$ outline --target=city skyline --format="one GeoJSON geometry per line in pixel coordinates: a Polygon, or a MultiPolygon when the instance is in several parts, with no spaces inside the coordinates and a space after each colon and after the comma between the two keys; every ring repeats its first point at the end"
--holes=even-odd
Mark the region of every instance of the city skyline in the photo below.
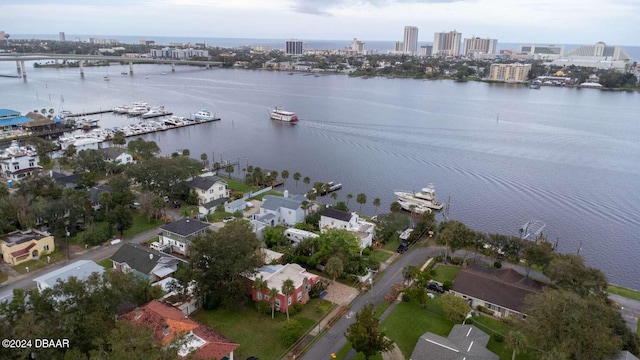
{"type": "Polygon", "coordinates": [[[410,24],[420,29],[419,43],[429,42],[433,33],[454,28],[465,37],[498,38],[500,42],[588,44],[600,41],[617,45],[640,46],[640,42],[632,29],[638,28],[634,14],[640,13],[640,2],[629,0],[570,0],[560,3],[552,3],[547,0],[531,0],[524,2],[500,0],[285,0],[248,0],[241,2],[233,2],[198,0],[164,0],[151,3],[141,0],[98,0],[89,4],[79,0],[36,0],[25,2],[18,0],[7,0],[0,15],[3,30],[10,34],[57,34],[64,31],[67,35],[76,34],[105,34],[131,36],[166,36],[228,38],[293,38],[313,40],[352,39],[391,41],[397,39],[398,30],[410,24]]]}

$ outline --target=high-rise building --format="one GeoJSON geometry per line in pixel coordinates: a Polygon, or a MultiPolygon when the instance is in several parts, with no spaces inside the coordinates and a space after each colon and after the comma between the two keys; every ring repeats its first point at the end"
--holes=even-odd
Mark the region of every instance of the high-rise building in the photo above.
{"type": "Polygon", "coordinates": [[[527,77],[531,69],[531,64],[511,63],[513,64],[492,64],[490,69],[489,78],[491,80],[497,81],[514,82],[523,82],[528,80],[527,77]]]}
{"type": "Polygon", "coordinates": [[[63,32],[59,32],[59,41],[64,42],[66,41],[65,33],[63,32]]]}
{"type": "Polygon", "coordinates": [[[5,40],[7,38],[9,37],[5,34],[5,31],[0,31],[0,40],[5,40]]]}
{"type": "Polygon", "coordinates": [[[460,53],[460,49],[461,35],[463,35],[455,30],[454,31],[446,32],[435,33],[434,36],[433,51],[433,55],[442,56],[458,56],[460,53]]]}
{"type": "Polygon", "coordinates": [[[349,55],[361,55],[365,53],[365,42],[357,40],[357,38],[354,38],[352,44],[345,49],[346,53],[349,55]]]}
{"type": "Polygon", "coordinates": [[[599,42],[594,45],[584,45],[568,52],[565,57],[570,58],[589,58],[607,60],[631,60],[630,56],[626,53],[622,47],[618,46],[608,46],[603,42],[599,42]]]}
{"type": "Polygon", "coordinates": [[[549,45],[545,46],[533,45],[521,45],[519,51],[522,54],[526,54],[535,59],[541,59],[552,60],[557,59],[562,57],[564,52],[564,46],[549,45]]]}
{"type": "Polygon", "coordinates": [[[398,52],[403,52],[404,50],[404,43],[399,41],[396,41],[395,46],[395,51],[398,52]]]}
{"type": "Polygon", "coordinates": [[[497,50],[497,39],[479,38],[474,36],[471,38],[465,38],[463,44],[463,55],[470,57],[476,54],[495,54],[497,50]]]}
{"type": "Polygon", "coordinates": [[[286,41],[285,53],[288,55],[302,55],[303,53],[303,42],[299,40],[295,39],[291,39],[286,41]]]}
{"type": "Polygon", "coordinates": [[[409,53],[416,56],[418,49],[418,27],[414,26],[405,26],[404,30],[404,34],[403,47],[402,51],[409,53]]]}
{"type": "Polygon", "coordinates": [[[420,56],[432,56],[433,52],[433,46],[429,45],[422,45],[420,49],[420,56]]]}

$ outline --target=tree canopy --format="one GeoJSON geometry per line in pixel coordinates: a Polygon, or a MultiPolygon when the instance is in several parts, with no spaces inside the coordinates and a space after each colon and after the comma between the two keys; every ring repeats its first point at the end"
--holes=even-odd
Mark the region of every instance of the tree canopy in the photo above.
{"type": "Polygon", "coordinates": [[[356,318],[354,323],[350,325],[345,335],[355,351],[363,353],[366,360],[367,360],[376,354],[390,350],[393,346],[393,342],[385,338],[385,333],[379,329],[379,320],[375,317],[373,304],[367,304],[361,311],[356,314],[356,318]]]}
{"type": "Polygon", "coordinates": [[[200,173],[202,165],[199,161],[186,157],[177,157],[173,158],[152,158],[142,163],[137,164],[128,168],[126,173],[142,185],[143,189],[159,194],[174,194],[178,189],[178,184],[200,173]]]}

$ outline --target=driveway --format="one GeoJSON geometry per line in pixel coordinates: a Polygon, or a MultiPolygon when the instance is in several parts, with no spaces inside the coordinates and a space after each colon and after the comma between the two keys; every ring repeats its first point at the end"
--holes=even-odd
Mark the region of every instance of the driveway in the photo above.
{"type": "Polygon", "coordinates": [[[340,306],[346,306],[350,304],[359,294],[358,290],[352,287],[337,282],[329,285],[326,290],[327,293],[323,299],[333,303],[340,306]]]}
{"type": "Polygon", "coordinates": [[[635,300],[627,298],[614,294],[609,293],[608,298],[620,305],[620,311],[624,320],[629,328],[630,328],[634,334],[637,330],[638,319],[640,318],[640,301],[635,300]]]}

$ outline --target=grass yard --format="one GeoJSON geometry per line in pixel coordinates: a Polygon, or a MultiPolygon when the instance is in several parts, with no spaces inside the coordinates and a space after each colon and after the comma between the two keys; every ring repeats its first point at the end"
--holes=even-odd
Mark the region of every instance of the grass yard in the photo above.
{"type": "MultiPolygon", "coordinates": [[[[497,319],[482,315],[473,317],[473,324],[491,336],[487,346],[488,349],[498,355],[503,360],[509,360],[512,356],[512,350],[507,346],[506,341],[498,342],[495,338],[494,334],[501,334],[505,339],[509,331],[505,323],[497,319]]],[[[532,350],[516,354],[516,359],[521,360],[534,360],[539,358],[541,354],[537,350],[532,350]]]]}
{"type": "Polygon", "coordinates": [[[453,282],[458,273],[461,268],[459,266],[447,265],[439,265],[434,268],[435,272],[434,279],[435,280],[443,284],[445,281],[449,281],[453,282]]]}
{"type": "MultiPolygon", "coordinates": [[[[350,342],[347,342],[340,350],[336,355],[336,359],[340,360],[341,359],[345,359],[348,354],[352,349],[351,344],[350,342]]],[[[351,359],[358,360],[364,360],[365,358],[362,353],[358,353],[351,359]]],[[[377,354],[369,359],[373,360],[382,360],[382,358],[381,354],[377,354]]]]}
{"type": "Polygon", "coordinates": [[[382,324],[386,331],[386,335],[396,343],[406,358],[409,358],[420,336],[427,331],[446,337],[454,325],[447,318],[441,307],[440,298],[436,297],[435,299],[429,299],[425,307],[423,308],[416,304],[404,302],[399,303],[382,324]]]}
{"type": "MultiPolygon", "coordinates": [[[[271,320],[271,314],[261,314],[256,311],[252,302],[243,307],[238,309],[199,310],[192,316],[221,334],[240,344],[239,348],[233,355],[239,359],[244,359],[251,356],[256,356],[262,359],[278,359],[288,348],[278,338],[286,321],[286,314],[276,312],[276,318],[271,320]]],[[[327,301],[320,299],[311,299],[304,307],[300,313],[291,316],[291,319],[297,320],[308,330],[319,320],[329,312],[331,307],[327,301]]]]}
{"type": "Polygon", "coordinates": [[[27,273],[26,268],[28,267],[30,272],[31,271],[42,268],[48,265],[47,256],[51,257],[50,258],[50,263],[54,263],[66,259],[66,253],[59,251],[53,251],[55,252],[45,255],[41,256],[40,259],[35,259],[27,261],[17,265],[13,266],[13,269],[22,274],[27,273]]]}
{"type": "Polygon", "coordinates": [[[156,227],[165,224],[161,218],[157,220],[152,218],[152,219],[148,221],[145,215],[139,212],[133,212],[133,222],[132,226],[128,229],[124,231],[124,237],[130,237],[137,234],[156,227]]]}
{"type": "Polygon", "coordinates": [[[615,285],[610,284],[607,289],[608,292],[628,298],[640,301],[640,292],[630,289],[615,285]]]}
{"type": "Polygon", "coordinates": [[[384,262],[390,258],[392,254],[388,253],[389,252],[379,251],[377,250],[373,252],[371,256],[377,261],[380,262],[384,262]]]}
{"type": "Polygon", "coordinates": [[[218,175],[218,176],[226,181],[228,185],[228,188],[235,191],[239,191],[245,193],[249,191],[256,191],[259,189],[255,187],[248,185],[242,181],[237,180],[229,178],[225,176],[222,176],[218,175]]]}
{"type": "Polygon", "coordinates": [[[96,263],[106,269],[110,269],[113,268],[113,262],[108,258],[106,258],[96,263]]]}
{"type": "Polygon", "coordinates": [[[383,249],[395,252],[400,244],[400,240],[397,234],[395,234],[392,238],[387,241],[382,247],[383,249]]]}
{"type": "Polygon", "coordinates": [[[263,197],[266,195],[283,196],[283,193],[275,190],[270,190],[266,192],[250,198],[251,199],[262,201],[263,197]]]}

